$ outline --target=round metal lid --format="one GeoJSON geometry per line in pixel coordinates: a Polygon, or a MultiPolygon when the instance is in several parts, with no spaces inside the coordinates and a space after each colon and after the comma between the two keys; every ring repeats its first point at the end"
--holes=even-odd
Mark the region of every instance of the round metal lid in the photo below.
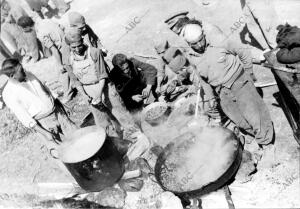
{"type": "Polygon", "coordinates": [[[67,140],[65,140],[62,144],[59,149],[59,156],[61,160],[65,163],[74,163],[81,162],[93,156],[102,146],[105,140],[106,136],[105,130],[102,128],[94,126],[90,126],[88,127],[82,128],[77,130],[71,134],[67,136],[67,140]]]}

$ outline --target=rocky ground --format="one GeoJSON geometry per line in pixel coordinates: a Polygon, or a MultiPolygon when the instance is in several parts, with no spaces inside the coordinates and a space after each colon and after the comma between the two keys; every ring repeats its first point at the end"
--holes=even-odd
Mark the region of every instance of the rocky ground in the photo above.
{"type": "MultiPolygon", "coordinates": [[[[242,13],[239,9],[239,5],[234,1],[211,1],[205,7],[200,0],[193,1],[189,0],[181,1],[165,0],[161,1],[139,0],[101,0],[96,1],[88,0],[74,0],[71,4],[71,10],[76,10],[85,15],[87,21],[100,36],[104,44],[111,53],[123,52],[133,56],[134,54],[155,55],[153,47],[154,40],[160,37],[166,37],[174,44],[182,41],[166,28],[163,23],[164,18],[170,13],[180,10],[188,10],[197,17],[202,18],[218,25],[229,35],[231,26],[242,13]],[[134,25],[130,24],[135,21],[134,25]]],[[[0,111],[0,156],[0,207],[22,208],[40,204],[42,200],[58,199],[66,196],[70,193],[69,189],[74,181],[70,174],[62,171],[57,164],[48,154],[40,138],[34,133],[24,128],[6,108],[0,111]]],[[[258,164],[256,173],[252,176],[252,180],[245,183],[233,182],[230,186],[234,203],[237,208],[300,208],[300,197],[299,163],[300,151],[293,137],[291,129],[282,111],[273,96],[278,90],[276,86],[263,88],[264,99],[270,111],[276,132],[275,151],[275,159],[267,152],[258,164]]],[[[145,184],[143,192],[127,194],[127,208],[146,208],[145,204],[150,208],[159,207],[152,198],[161,191],[158,185],[149,180],[145,184]]],[[[282,23],[287,20],[292,24],[299,24],[297,16],[300,4],[296,1],[290,0],[283,1],[275,0],[274,5],[282,23]]],[[[224,195],[217,192],[203,198],[203,208],[228,208],[224,195]]],[[[72,111],[71,117],[78,125],[87,112],[85,104],[81,102],[79,97],[68,105],[72,111]]],[[[260,81],[273,81],[273,76],[268,69],[256,66],[255,73],[260,81]]],[[[61,206],[53,204],[48,207],[60,208],[61,206]]],[[[64,16],[59,22],[65,23],[64,16]]],[[[147,60],[154,64],[155,60],[147,60]]],[[[232,35],[237,37],[237,33],[232,35]]]]}

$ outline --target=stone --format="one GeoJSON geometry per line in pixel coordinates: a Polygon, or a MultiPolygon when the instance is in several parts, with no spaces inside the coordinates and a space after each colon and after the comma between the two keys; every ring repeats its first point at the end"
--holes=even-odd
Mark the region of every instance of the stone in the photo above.
{"type": "Polygon", "coordinates": [[[119,183],[120,188],[126,191],[127,192],[137,192],[141,190],[144,184],[143,180],[136,178],[132,179],[120,180],[119,183]]]}
{"type": "Polygon", "coordinates": [[[110,187],[109,187],[99,192],[95,193],[94,194],[86,198],[90,201],[95,202],[100,205],[103,206],[115,208],[121,208],[123,207],[125,203],[126,193],[124,190],[118,188],[110,187]]]}

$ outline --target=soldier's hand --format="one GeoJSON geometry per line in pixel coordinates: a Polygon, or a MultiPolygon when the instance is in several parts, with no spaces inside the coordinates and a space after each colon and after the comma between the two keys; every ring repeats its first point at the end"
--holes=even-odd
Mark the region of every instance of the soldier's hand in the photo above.
{"type": "Polygon", "coordinates": [[[151,88],[152,86],[151,85],[147,85],[147,87],[143,89],[142,94],[143,98],[147,98],[150,94],[151,88]]]}
{"type": "Polygon", "coordinates": [[[102,55],[105,57],[108,55],[108,50],[105,48],[101,48],[102,55]]]}
{"type": "Polygon", "coordinates": [[[98,105],[98,104],[102,103],[102,98],[100,97],[98,98],[92,98],[91,103],[93,105],[98,105]]]}
{"type": "Polygon", "coordinates": [[[141,102],[143,100],[143,96],[141,95],[134,95],[133,97],[132,95],[132,100],[133,100],[137,102],[141,102]]]}

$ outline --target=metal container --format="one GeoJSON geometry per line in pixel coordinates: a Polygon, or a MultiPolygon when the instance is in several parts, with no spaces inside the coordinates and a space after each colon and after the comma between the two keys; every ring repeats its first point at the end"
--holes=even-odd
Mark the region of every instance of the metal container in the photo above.
{"type": "Polygon", "coordinates": [[[94,126],[89,126],[78,130],[71,134],[65,142],[61,145],[59,153],[60,153],[60,158],[77,182],[81,188],[87,191],[92,192],[100,191],[107,187],[111,186],[117,182],[122,177],[124,170],[123,155],[118,150],[112,141],[106,135],[104,129],[94,126]]]}
{"type": "Polygon", "coordinates": [[[171,112],[171,109],[166,103],[162,102],[154,102],[143,109],[142,114],[143,120],[144,120],[151,125],[154,126],[160,125],[162,123],[167,120],[171,112]],[[153,114],[152,111],[159,109],[160,107],[160,111],[153,114]]]}
{"type": "Polygon", "coordinates": [[[225,185],[232,177],[236,173],[242,158],[242,147],[236,135],[231,131],[222,127],[204,127],[196,129],[192,129],[184,133],[173,140],[165,148],[158,158],[155,167],[155,176],[158,182],[163,189],[174,193],[179,196],[188,198],[196,196],[198,197],[218,189],[225,185]]]}

